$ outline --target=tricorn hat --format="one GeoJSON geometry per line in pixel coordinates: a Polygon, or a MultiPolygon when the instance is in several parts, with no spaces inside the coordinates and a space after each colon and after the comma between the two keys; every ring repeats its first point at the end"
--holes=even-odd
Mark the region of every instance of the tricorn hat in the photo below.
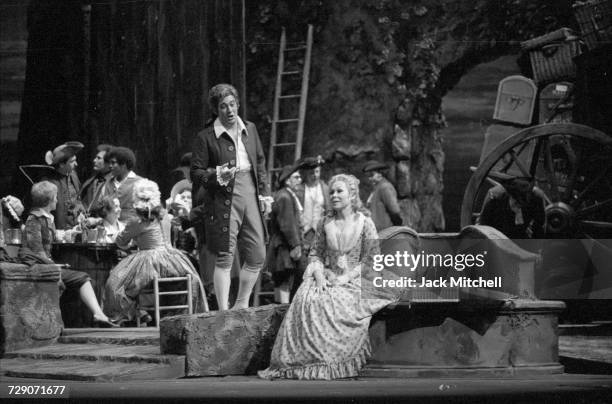
{"type": "Polygon", "coordinates": [[[389,165],[380,162],[378,161],[373,160],[366,162],[366,163],[363,168],[363,172],[377,171],[381,171],[389,169],[389,165]]]}
{"type": "Polygon", "coordinates": [[[294,165],[287,165],[283,167],[282,168],[279,174],[278,179],[278,187],[281,188],[286,180],[296,171],[298,170],[298,166],[294,165]]]}
{"type": "Polygon", "coordinates": [[[45,162],[49,165],[55,165],[62,161],[75,155],[85,146],[81,142],[75,141],[69,141],[57,147],[52,151],[47,151],[45,155],[45,162]]]}
{"type": "Polygon", "coordinates": [[[325,160],[319,155],[315,157],[304,157],[297,161],[297,168],[300,169],[313,169],[325,163],[325,160]]]}

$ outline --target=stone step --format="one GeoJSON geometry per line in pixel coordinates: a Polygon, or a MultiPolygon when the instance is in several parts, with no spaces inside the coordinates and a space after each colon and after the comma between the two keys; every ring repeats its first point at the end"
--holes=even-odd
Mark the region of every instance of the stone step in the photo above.
{"type": "Polygon", "coordinates": [[[107,361],[91,361],[70,359],[62,360],[50,360],[23,358],[0,359],[0,373],[8,377],[46,379],[82,381],[100,381],[111,382],[115,381],[172,379],[183,377],[185,373],[184,361],[177,361],[171,364],[149,363],[130,363],[107,361]]]}
{"type": "Polygon", "coordinates": [[[559,355],[565,357],[581,359],[605,363],[612,365],[612,337],[606,335],[602,336],[568,335],[563,335],[559,337],[559,355]]]}
{"type": "Polygon", "coordinates": [[[155,329],[142,329],[134,328],[128,329],[124,328],[118,329],[104,329],[95,328],[91,329],[65,329],[58,341],[59,343],[92,344],[110,344],[134,346],[135,345],[154,345],[159,346],[160,341],[159,334],[159,330],[155,329]]]}
{"type": "Polygon", "coordinates": [[[573,335],[596,336],[612,336],[612,321],[599,321],[586,324],[559,324],[559,334],[569,336],[573,335]]]}
{"type": "Polygon", "coordinates": [[[185,373],[185,356],[173,354],[161,354],[159,344],[159,331],[155,329],[122,329],[65,329],[57,343],[42,347],[28,348],[5,353],[0,362],[0,374],[10,377],[84,381],[113,381],[170,379],[183,377],[185,373]]]}
{"type": "Polygon", "coordinates": [[[94,361],[107,361],[127,363],[144,363],[173,364],[177,362],[184,364],[184,356],[178,355],[161,355],[159,346],[150,345],[134,346],[127,346],[112,344],[82,344],[61,343],[43,347],[23,349],[12,352],[6,353],[4,358],[8,359],[17,358],[23,358],[45,360],[71,360],[94,361]]]}

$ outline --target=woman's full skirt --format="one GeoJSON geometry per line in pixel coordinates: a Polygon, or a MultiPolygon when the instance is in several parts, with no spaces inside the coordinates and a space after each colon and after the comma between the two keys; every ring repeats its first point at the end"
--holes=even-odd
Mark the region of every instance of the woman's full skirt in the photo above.
{"type": "Polygon", "coordinates": [[[129,255],[118,263],[116,267],[110,272],[106,285],[103,307],[105,313],[114,320],[134,320],[139,314],[136,305],[136,298],[143,289],[151,288],[153,279],[157,276],[161,278],[170,277],[180,277],[192,274],[192,286],[193,306],[195,311],[202,311],[203,299],[202,289],[198,274],[187,256],[179,250],[169,246],[164,246],[152,249],[142,250],[129,255]]]}
{"type": "Polygon", "coordinates": [[[363,299],[359,280],[328,288],[324,291],[316,291],[316,281],[311,277],[304,280],[297,292],[279,330],[273,349],[269,368],[258,372],[261,378],[321,379],[330,380],[357,376],[371,352],[368,330],[372,315],[392,302],[385,299],[363,299]]]}

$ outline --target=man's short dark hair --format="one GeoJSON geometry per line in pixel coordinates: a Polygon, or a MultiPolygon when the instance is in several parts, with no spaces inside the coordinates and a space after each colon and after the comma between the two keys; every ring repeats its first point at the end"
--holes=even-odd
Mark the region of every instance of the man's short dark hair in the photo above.
{"type": "Polygon", "coordinates": [[[120,146],[112,147],[108,153],[107,152],[109,162],[113,158],[115,158],[118,164],[121,165],[125,164],[128,169],[132,170],[136,163],[136,158],[134,152],[130,149],[126,147],[120,146]]]}
{"type": "Polygon", "coordinates": [[[103,152],[105,152],[104,159],[105,162],[108,163],[108,155],[113,146],[109,144],[99,144],[96,148],[96,153],[103,152]]]}

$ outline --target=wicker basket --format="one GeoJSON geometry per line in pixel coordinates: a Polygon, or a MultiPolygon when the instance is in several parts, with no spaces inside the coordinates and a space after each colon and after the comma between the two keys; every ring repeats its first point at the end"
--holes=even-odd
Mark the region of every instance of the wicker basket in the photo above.
{"type": "Polygon", "coordinates": [[[612,0],[590,0],[588,1],[579,1],[573,5],[575,17],[580,27],[581,33],[588,49],[593,50],[607,43],[612,43],[612,0]]]}
{"type": "Polygon", "coordinates": [[[579,38],[575,36],[572,30],[568,28],[563,28],[558,30],[536,38],[523,42],[521,45],[524,51],[528,51],[531,63],[534,81],[539,86],[553,82],[565,80],[572,80],[575,76],[576,70],[573,58],[580,54],[581,50],[579,38]]]}

